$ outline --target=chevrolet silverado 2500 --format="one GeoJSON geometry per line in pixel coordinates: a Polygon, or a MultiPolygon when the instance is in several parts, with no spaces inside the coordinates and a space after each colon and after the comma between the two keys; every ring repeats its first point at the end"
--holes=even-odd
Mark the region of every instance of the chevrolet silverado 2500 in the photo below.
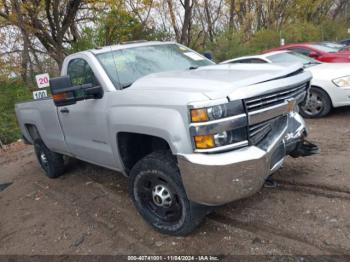
{"type": "Polygon", "coordinates": [[[185,235],[192,231],[200,222],[211,206],[219,206],[254,194],[262,187],[267,177],[281,167],[287,155],[295,157],[309,155],[317,152],[317,146],[306,143],[307,130],[303,119],[298,113],[298,105],[304,102],[310,84],[311,74],[303,69],[301,64],[287,67],[276,65],[217,65],[187,47],[172,42],[144,42],[117,45],[80,52],[66,57],[62,67],[61,76],[50,80],[51,98],[16,104],[16,113],[24,138],[33,145],[39,162],[46,175],[51,178],[59,177],[64,171],[64,155],[76,158],[121,172],[128,177],[130,194],[137,209],[146,221],[161,232],[174,235],[185,235]]]}

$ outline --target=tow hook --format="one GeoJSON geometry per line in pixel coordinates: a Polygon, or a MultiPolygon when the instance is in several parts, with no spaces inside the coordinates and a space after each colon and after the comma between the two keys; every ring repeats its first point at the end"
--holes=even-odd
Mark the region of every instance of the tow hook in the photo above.
{"type": "Polygon", "coordinates": [[[306,140],[303,140],[297,144],[295,149],[291,152],[290,151],[289,155],[295,158],[302,156],[308,156],[318,154],[320,153],[320,149],[318,145],[312,143],[306,140]]]}

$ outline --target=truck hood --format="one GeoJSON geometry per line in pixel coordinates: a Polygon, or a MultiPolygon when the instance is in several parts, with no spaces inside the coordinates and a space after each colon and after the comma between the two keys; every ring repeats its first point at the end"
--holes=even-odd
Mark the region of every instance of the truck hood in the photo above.
{"type": "Polygon", "coordinates": [[[134,82],[130,89],[157,90],[161,91],[186,92],[198,92],[202,93],[211,99],[216,99],[225,97],[234,91],[242,87],[249,88],[249,86],[260,83],[265,82],[288,75],[302,68],[302,64],[294,64],[289,66],[274,64],[224,64],[220,65],[216,65],[203,67],[194,70],[178,71],[174,71],[151,74],[141,78],[134,82]]]}

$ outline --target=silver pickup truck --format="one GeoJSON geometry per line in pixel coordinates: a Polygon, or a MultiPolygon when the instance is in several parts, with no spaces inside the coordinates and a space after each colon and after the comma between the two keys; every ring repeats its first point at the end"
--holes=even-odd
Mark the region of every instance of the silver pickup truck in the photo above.
{"type": "Polygon", "coordinates": [[[247,197],[257,192],[272,173],[281,167],[287,155],[298,157],[316,153],[318,147],[308,143],[305,139],[307,132],[304,121],[298,113],[298,105],[306,99],[311,77],[299,64],[290,66],[247,64],[217,65],[189,48],[172,42],[144,42],[117,45],[80,52],[65,58],[60,77],[50,79],[52,98],[17,104],[16,109],[17,118],[25,140],[33,145],[40,165],[48,177],[56,178],[64,172],[64,155],[76,158],[123,173],[128,178],[130,194],[137,209],[147,222],[161,232],[174,235],[186,235],[193,230],[213,207],[247,197]]]}

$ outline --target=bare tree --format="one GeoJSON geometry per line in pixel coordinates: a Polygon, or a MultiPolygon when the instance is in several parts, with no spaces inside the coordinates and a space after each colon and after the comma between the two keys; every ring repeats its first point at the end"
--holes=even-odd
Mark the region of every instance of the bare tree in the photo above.
{"type": "Polygon", "coordinates": [[[191,35],[192,19],[193,9],[197,1],[193,0],[180,0],[180,5],[174,5],[174,1],[172,0],[167,0],[168,9],[170,18],[171,24],[175,33],[176,38],[178,42],[188,45],[190,44],[191,40],[191,35]],[[180,26],[182,27],[179,27],[179,22],[177,21],[180,21],[180,26]],[[183,10],[179,10],[180,7],[183,10]]]}
{"type": "MultiPolygon", "coordinates": [[[[64,44],[74,41],[78,36],[75,25],[74,26],[77,14],[82,3],[82,0],[63,0],[65,1],[49,0],[42,1],[34,0],[29,1],[11,0],[12,1],[2,0],[2,4],[0,7],[0,16],[11,24],[18,27],[24,36],[24,43],[28,43],[27,39],[31,35],[35,36],[41,43],[48,53],[56,62],[59,67],[61,67],[66,54],[65,51],[64,44]],[[69,31],[71,36],[70,40],[68,36],[69,31]]],[[[26,46],[25,50],[28,50],[29,46],[26,46]]],[[[28,58],[27,54],[24,55],[28,58]]],[[[24,59],[24,64],[26,59],[24,59]]]]}
{"type": "Polygon", "coordinates": [[[153,0],[144,1],[136,0],[125,0],[125,4],[129,10],[131,10],[135,15],[144,27],[146,26],[149,20],[152,8],[154,7],[155,1],[153,0]]]}
{"type": "Polygon", "coordinates": [[[338,17],[342,17],[343,18],[349,23],[350,23],[350,1],[348,0],[339,0],[335,1],[332,12],[332,18],[335,19],[338,17]]]}
{"type": "Polygon", "coordinates": [[[221,17],[222,8],[223,0],[215,1],[204,0],[204,4],[205,22],[207,28],[207,32],[209,36],[210,41],[213,42],[216,34],[216,24],[217,22],[221,17]]]}
{"type": "Polygon", "coordinates": [[[178,26],[177,24],[175,12],[173,2],[173,0],[167,0],[167,1],[169,12],[171,23],[172,26],[175,33],[176,40],[179,42],[181,38],[180,29],[179,31],[178,26]]]}

